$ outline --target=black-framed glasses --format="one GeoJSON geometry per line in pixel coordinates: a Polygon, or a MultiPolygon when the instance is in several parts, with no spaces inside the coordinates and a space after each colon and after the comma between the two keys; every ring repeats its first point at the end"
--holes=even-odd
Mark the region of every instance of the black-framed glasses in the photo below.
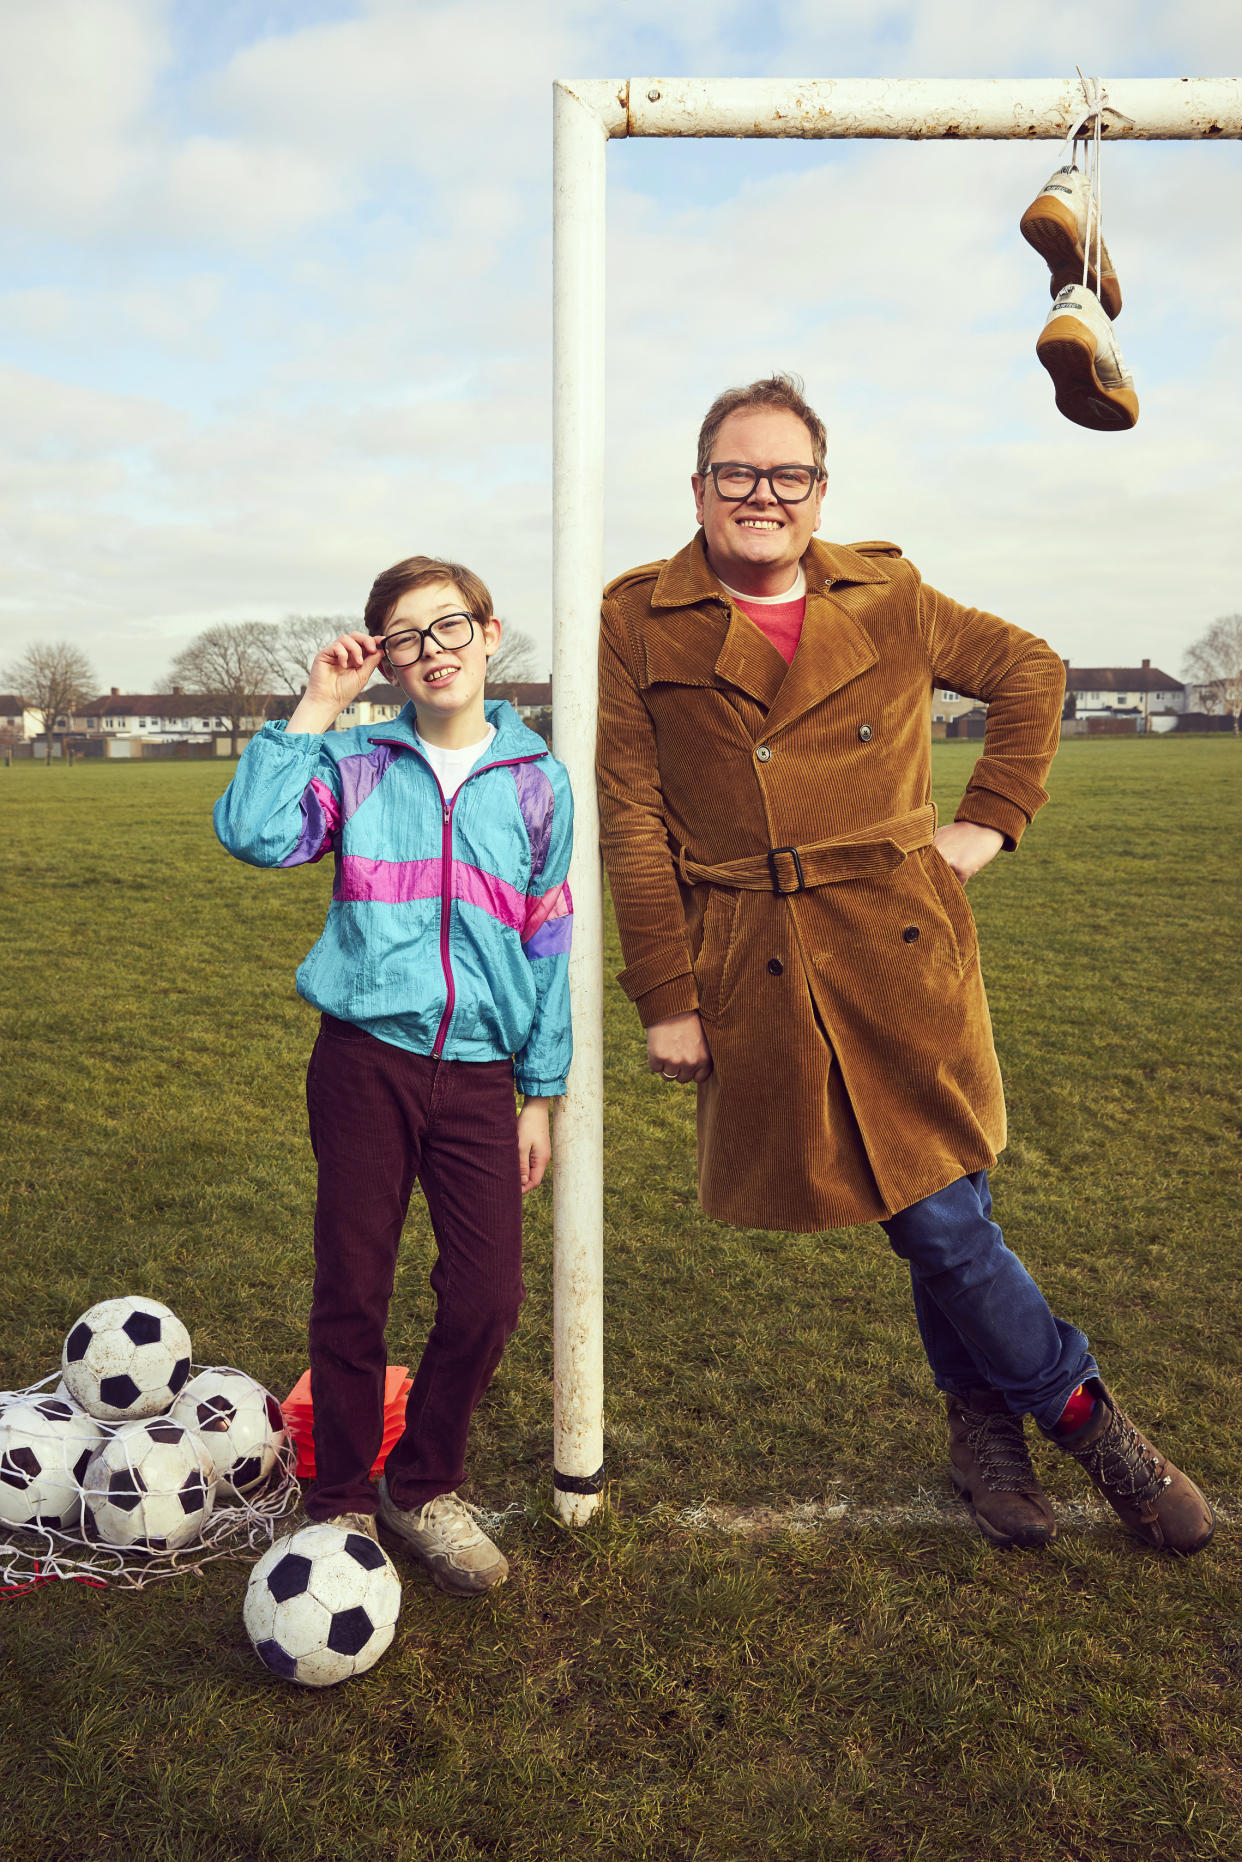
{"type": "Polygon", "coordinates": [[[806,501],[822,475],[817,467],[790,463],[763,471],[745,462],[726,462],[713,463],[707,468],[718,496],[724,501],[739,502],[751,497],[761,480],[767,480],[773,495],[780,502],[790,504],[806,501]]]}
{"type": "Polygon", "coordinates": [[[476,624],[475,618],[466,612],[456,612],[440,617],[425,629],[411,628],[383,638],[384,653],[392,666],[399,669],[415,664],[421,659],[429,638],[443,651],[455,651],[465,646],[473,637],[476,624]]]}

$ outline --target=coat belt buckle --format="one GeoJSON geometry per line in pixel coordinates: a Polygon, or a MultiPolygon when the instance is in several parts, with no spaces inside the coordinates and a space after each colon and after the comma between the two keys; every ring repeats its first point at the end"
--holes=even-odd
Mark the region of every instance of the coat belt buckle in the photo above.
{"type": "Polygon", "coordinates": [[[771,876],[773,893],[777,896],[787,896],[805,889],[805,881],[797,847],[791,846],[769,849],[767,857],[771,876]],[[787,889],[781,885],[776,863],[780,854],[788,854],[792,858],[797,884],[787,889]]]}

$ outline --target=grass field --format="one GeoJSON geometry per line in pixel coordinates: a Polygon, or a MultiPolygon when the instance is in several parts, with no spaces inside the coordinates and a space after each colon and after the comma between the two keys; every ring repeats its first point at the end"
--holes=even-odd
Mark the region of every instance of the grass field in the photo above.
{"type": "MultiPolygon", "coordinates": [[[[524,1503],[503,1534],[513,1580],[477,1605],[444,1597],[408,1565],[396,1644],[369,1676],[322,1696],[271,1682],[252,1656],[239,1617],[248,1568],[234,1560],[137,1595],[64,1584],[0,1602],[1,1862],[265,1862],[584,1857],[959,1862],[1242,1857],[1242,1392],[1239,796],[1242,744],[1226,737],[1067,743],[1053,770],[1053,802],[1014,858],[1000,858],[972,887],[1010,1108],[1011,1145],[993,1177],[999,1220],[1060,1311],[1082,1323],[1119,1397],[1219,1503],[1223,1523],[1208,1551],[1184,1565],[1144,1553],[1093,1505],[1078,1468],[1034,1447],[1064,1525],[1044,1555],[991,1553],[949,1500],[938,1411],[909,1310],[904,1274],[876,1229],[800,1237],[727,1230],[696,1210],[690,1102],[648,1079],[631,1010],[613,986],[608,1002],[608,1506],[584,1532],[562,1530],[550,1515],[550,1197],[533,1199],[523,1325],[475,1422],[470,1496],[490,1506],[524,1503]],[[776,1515],[770,1533],[719,1531],[706,1522],[765,1509],[776,1515]],[[794,1507],[843,1508],[806,1531],[794,1507]]],[[[167,1299],[189,1324],[199,1361],[239,1363],[283,1395],[304,1367],[313,1180],[300,1093],[314,1017],[292,992],[292,971],[322,923],[329,871],[261,874],[227,860],[211,836],[209,806],[229,770],[199,764],[0,771],[4,839],[0,1385],[21,1385],[54,1368],[68,1323],[97,1298],[132,1289],[167,1299]]],[[[429,1231],[416,1198],[394,1300],[389,1348],[407,1362],[429,1321],[429,1231]]],[[[952,806],[978,746],[936,746],[937,797],[952,806]]]]}

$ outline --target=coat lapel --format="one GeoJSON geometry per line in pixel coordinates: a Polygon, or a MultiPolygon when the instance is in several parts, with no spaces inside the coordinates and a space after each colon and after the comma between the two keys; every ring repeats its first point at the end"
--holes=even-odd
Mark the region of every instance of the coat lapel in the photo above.
{"type": "Polygon", "coordinates": [[[646,680],[705,685],[724,682],[744,692],[767,709],[764,737],[772,736],[878,661],[877,649],[864,628],[829,591],[833,584],[886,584],[891,578],[867,557],[845,547],[813,540],[803,560],[807,583],[806,616],[800,644],[790,667],[761,630],[727,600],[708,562],[701,532],[661,569],[650,599],[654,625],[646,635],[646,680]]]}
{"type": "Polygon", "coordinates": [[[645,640],[646,681],[704,685],[730,684],[768,708],[779,691],[787,670],[783,657],[752,622],[729,602],[706,560],[700,534],[664,566],[654,588],[651,602],[653,621],[645,640]]]}
{"type": "Polygon", "coordinates": [[[780,652],[753,622],[739,609],[730,605],[729,627],[714,667],[717,678],[743,691],[770,711],[777,699],[790,670],[780,652]]]}
{"type": "Polygon", "coordinates": [[[877,662],[879,655],[868,633],[828,592],[808,587],[804,625],[797,651],[771,706],[764,733],[769,739],[877,662]]]}

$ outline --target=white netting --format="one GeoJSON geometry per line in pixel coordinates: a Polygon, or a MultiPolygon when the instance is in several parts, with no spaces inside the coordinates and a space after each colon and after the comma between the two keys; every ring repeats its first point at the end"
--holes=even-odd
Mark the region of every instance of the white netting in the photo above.
{"type": "MultiPolygon", "coordinates": [[[[187,1572],[201,1572],[206,1564],[225,1557],[258,1558],[273,1542],[277,1525],[296,1509],[300,1497],[296,1474],[297,1449],[291,1435],[276,1450],[276,1464],[258,1492],[236,1499],[217,1499],[197,1538],[175,1551],[145,1551],[134,1546],[88,1541],[77,1531],[61,1530],[40,1524],[17,1527],[0,1520],[0,1598],[17,1595],[53,1580],[73,1580],[96,1587],[117,1586],[136,1589],[187,1572]]],[[[0,1392],[0,1422],[14,1405],[52,1396],[60,1373],[55,1372],[22,1390],[0,1392]]],[[[132,1424],[90,1419],[104,1442],[132,1424]]],[[[253,1379],[231,1366],[192,1366],[196,1373],[210,1371],[253,1379]]],[[[84,1506],[84,1488],[71,1475],[70,1482],[84,1506]]],[[[145,1419],[154,1423],[167,1418],[157,1416],[145,1419]]]]}

